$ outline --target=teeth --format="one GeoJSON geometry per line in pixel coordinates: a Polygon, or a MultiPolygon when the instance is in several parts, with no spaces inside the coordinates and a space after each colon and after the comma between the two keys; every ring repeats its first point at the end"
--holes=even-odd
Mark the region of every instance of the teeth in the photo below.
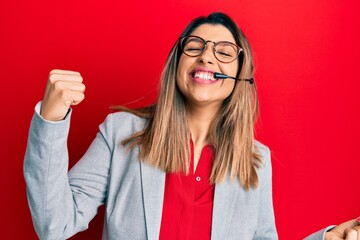
{"type": "Polygon", "coordinates": [[[213,73],[200,71],[196,71],[194,75],[195,78],[200,78],[206,80],[210,80],[214,81],[217,79],[214,79],[213,73]]]}

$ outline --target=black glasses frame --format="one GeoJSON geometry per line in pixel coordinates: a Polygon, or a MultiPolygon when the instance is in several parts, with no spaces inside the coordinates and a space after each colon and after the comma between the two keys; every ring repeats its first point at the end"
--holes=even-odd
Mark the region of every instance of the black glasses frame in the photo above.
{"type": "Polygon", "coordinates": [[[226,63],[230,63],[236,60],[241,52],[243,51],[243,49],[237,45],[231,42],[225,41],[220,41],[216,42],[209,40],[207,40],[207,41],[200,37],[195,35],[190,35],[183,37],[179,38],[180,47],[183,53],[188,56],[193,57],[197,57],[201,55],[205,50],[208,42],[213,43],[213,45],[212,49],[215,57],[219,62],[226,63]],[[235,47],[237,51],[236,57],[230,61],[223,61],[219,59],[218,58],[216,54],[216,46],[220,44],[225,44],[223,43],[229,44],[235,47]],[[185,52],[184,49],[185,44],[187,39],[191,37],[193,37],[201,40],[204,44],[204,46],[202,50],[199,54],[194,55],[190,55],[185,52]]]}

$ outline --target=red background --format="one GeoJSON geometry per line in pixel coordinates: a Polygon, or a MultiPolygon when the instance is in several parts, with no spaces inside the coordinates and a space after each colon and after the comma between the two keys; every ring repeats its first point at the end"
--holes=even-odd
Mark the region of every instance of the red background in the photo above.
{"type": "MultiPolygon", "coordinates": [[[[0,169],[1,193],[1,239],[36,239],[27,204],[22,168],[29,124],[35,104],[42,98],[48,73],[53,68],[77,70],[82,73],[87,88],[85,101],[74,109],[69,144],[71,166],[80,158],[95,135],[98,126],[109,112],[109,105],[130,103],[131,107],[142,106],[152,102],[156,96],[156,84],[170,48],[188,22],[195,17],[215,11],[224,11],[235,19],[247,35],[255,51],[257,71],[256,76],[260,95],[261,117],[257,131],[257,137],[272,149],[274,200],[276,221],[280,239],[301,239],[308,234],[330,224],[335,224],[359,215],[360,190],[358,186],[360,162],[359,154],[360,118],[358,112],[359,98],[359,2],[354,0],[258,0],[216,0],[123,1],[105,0],[101,2],[93,1],[39,1],[1,0],[0,5],[0,26],[1,130],[2,134],[1,143],[2,165],[0,169]]],[[[90,223],[90,229],[78,235],[72,239],[100,239],[102,228],[102,212],[90,223]]]]}

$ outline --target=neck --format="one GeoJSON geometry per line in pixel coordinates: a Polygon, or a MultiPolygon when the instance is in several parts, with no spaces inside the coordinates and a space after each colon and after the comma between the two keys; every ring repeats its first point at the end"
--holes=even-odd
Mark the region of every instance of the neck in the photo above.
{"type": "Polygon", "coordinates": [[[200,145],[204,145],[209,143],[209,137],[208,139],[210,126],[212,122],[217,115],[220,107],[214,106],[199,106],[187,105],[187,118],[189,129],[190,130],[192,139],[195,145],[200,144],[200,145]]]}

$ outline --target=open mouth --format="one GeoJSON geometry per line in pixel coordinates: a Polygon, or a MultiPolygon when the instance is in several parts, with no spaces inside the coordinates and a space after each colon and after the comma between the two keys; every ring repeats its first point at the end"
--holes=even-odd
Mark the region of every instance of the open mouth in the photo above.
{"type": "Polygon", "coordinates": [[[195,71],[191,73],[191,76],[194,78],[202,79],[205,80],[216,81],[218,80],[214,78],[214,74],[213,72],[203,71],[197,70],[199,71],[195,71]]]}

